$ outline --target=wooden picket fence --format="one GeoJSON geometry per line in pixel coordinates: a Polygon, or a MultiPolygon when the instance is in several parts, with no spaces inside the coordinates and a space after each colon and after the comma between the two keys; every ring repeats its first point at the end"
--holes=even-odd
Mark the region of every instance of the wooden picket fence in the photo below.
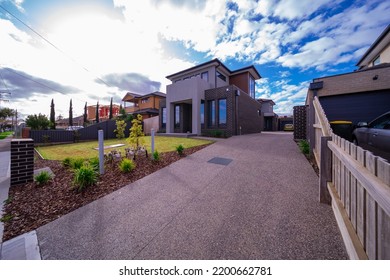
{"type": "Polygon", "coordinates": [[[315,121],[313,125],[315,132],[315,139],[313,147],[313,153],[320,168],[319,186],[320,190],[320,202],[331,202],[334,213],[341,231],[350,259],[390,259],[390,164],[385,160],[373,154],[334,134],[316,96],[312,104],[315,111],[315,121]]]}

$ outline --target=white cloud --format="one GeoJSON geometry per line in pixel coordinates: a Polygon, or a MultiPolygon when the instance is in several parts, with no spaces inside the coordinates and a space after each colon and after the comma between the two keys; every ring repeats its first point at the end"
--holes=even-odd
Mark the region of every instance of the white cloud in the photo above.
{"type": "Polygon", "coordinates": [[[322,6],[329,3],[336,4],[341,1],[318,0],[313,1],[311,0],[280,0],[274,8],[274,15],[285,19],[292,20],[298,18],[304,18],[310,15],[316,11],[322,6]]]}

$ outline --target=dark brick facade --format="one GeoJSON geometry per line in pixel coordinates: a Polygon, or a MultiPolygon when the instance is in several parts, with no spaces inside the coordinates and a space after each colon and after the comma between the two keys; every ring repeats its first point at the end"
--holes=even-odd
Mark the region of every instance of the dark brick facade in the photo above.
{"type": "MultiPolygon", "coordinates": [[[[229,137],[233,135],[236,135],[261,132],[264,122],[264,118],[258,114],[261,110],[261,104],[252,98],[246,93],[234,85],[227,86],[211,89],[205,91],[204,110],[204,122],[201,126],[201,134],[207,136],[216,136],[229,137]],[[226,99],[226,124],[220,124],[219,115],[219,100],[226,99]],[[215,125],[210,125],[210,117],[209,104],[213,101],[215,101],[215,125]]],[[[184,133],[188,131],[192,131],[191,122],[192,124],[192,104],[182,103],[180,105],[180,126],[174,128],[174,133],[184,133]]],[[[166,101],[164,100],[160,102],[160,116],[163,115],[162,109],[166,106],[166,101]]],[[[162,123],[162,116],[160,119],[160,132],[165,132],[166,128],[162,123]]]]}
{"type": "Polygon", "coordinates": [[[307,110],[308,106],[294,106],[293,110],[294,122],[294,139],[296,140],[307,139],[306,133],[307,123],[307,110]]]}
{"type": "Polygon", "coordinates": [[[205,93],[205,118],[204,127],[202,127],[202,134],[214,136],[218,132],[222,133],[222,136],[228,137],[235,135],[254,133],[259,133],[263,125],[262,118],[259,114],[262,105],[247,94],[234,85],[230,85],[228,86],[206,90],[205,93]],[[219,99],[226,99],[226,107],[227,116],[226,125],[219,125],[219,99]],[[213,99],[216,104],[216,117],[215,126],[210,126],[209,123],[210,114],[209,109],[209,104],[213,99]]]}
{"type": "Polygon", "coordinates": [[[11,176],[10,178],[11,182],[11,186],[22,184],[33,181],[34,161],[34,143],[33,139],[13,139],[11,142],[11,159],[10,166],[11,176]]]}

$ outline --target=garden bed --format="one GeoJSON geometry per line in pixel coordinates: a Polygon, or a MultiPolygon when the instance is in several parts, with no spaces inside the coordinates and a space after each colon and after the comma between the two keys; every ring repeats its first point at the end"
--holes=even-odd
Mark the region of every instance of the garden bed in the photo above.
{"type": "MultiPolygon", "coordinates": [[[[100,176],[96,185],[88,187],[83,192],[77,192],[74,188],[73,183],[73,172],[71,169],[64,167],[60,161],[40,159],[37,155],[34,165],[35,169],[46,167],[50,168],[56,176],[46,184],[41,186],[33,182],[23,185],[11,187],[9,191],[9,197],[5,204],[3,220],[5,217],[3,242],[24,233],[31,231],[60,217],[76,209],[102,197],[152,173],[182,158],[176,151],[159,154],[161,159],[157,162],[152,161],[150,157],[140,156],[135,160],[136,168],[129,173],[122,173],[118,167],[118,163],[109,163],[105,164],[105,172],[104,176],[100,176]]],[[[185,149],[185,155],[189,155],[207,146],[203,145],[185,149]]]]}

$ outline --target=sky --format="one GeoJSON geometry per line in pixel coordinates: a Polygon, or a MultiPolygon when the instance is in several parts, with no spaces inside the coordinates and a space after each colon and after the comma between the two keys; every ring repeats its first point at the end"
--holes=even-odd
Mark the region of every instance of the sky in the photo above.
{"type": "Polygon", "coordinates": [[[127,92],[146,94],[156,91],[166,92],[166,85],[171,83],[166,76],[218,57],[231,70],[254,65],[262,77],[256,84],[256,97],[274,99],[274,111],[280,115],[292,114],[293,106],[304,104],[309,83],[315,78],[354,71],[359,59],[390,22],[390,0],[232,0],[228,1],[214,0],[141,0],[0,0],[0,91],[11,92],[2,96],[10,102],[1,101],[0,106],[17,109],[21,117],[41,113],[49,116],[51,100],[54,99],[56,115],[68,116],[70,98],[72,99],[74,116],[82,115],[84,105],[109,104],[111,96],[118,105],[127,92]]]}

